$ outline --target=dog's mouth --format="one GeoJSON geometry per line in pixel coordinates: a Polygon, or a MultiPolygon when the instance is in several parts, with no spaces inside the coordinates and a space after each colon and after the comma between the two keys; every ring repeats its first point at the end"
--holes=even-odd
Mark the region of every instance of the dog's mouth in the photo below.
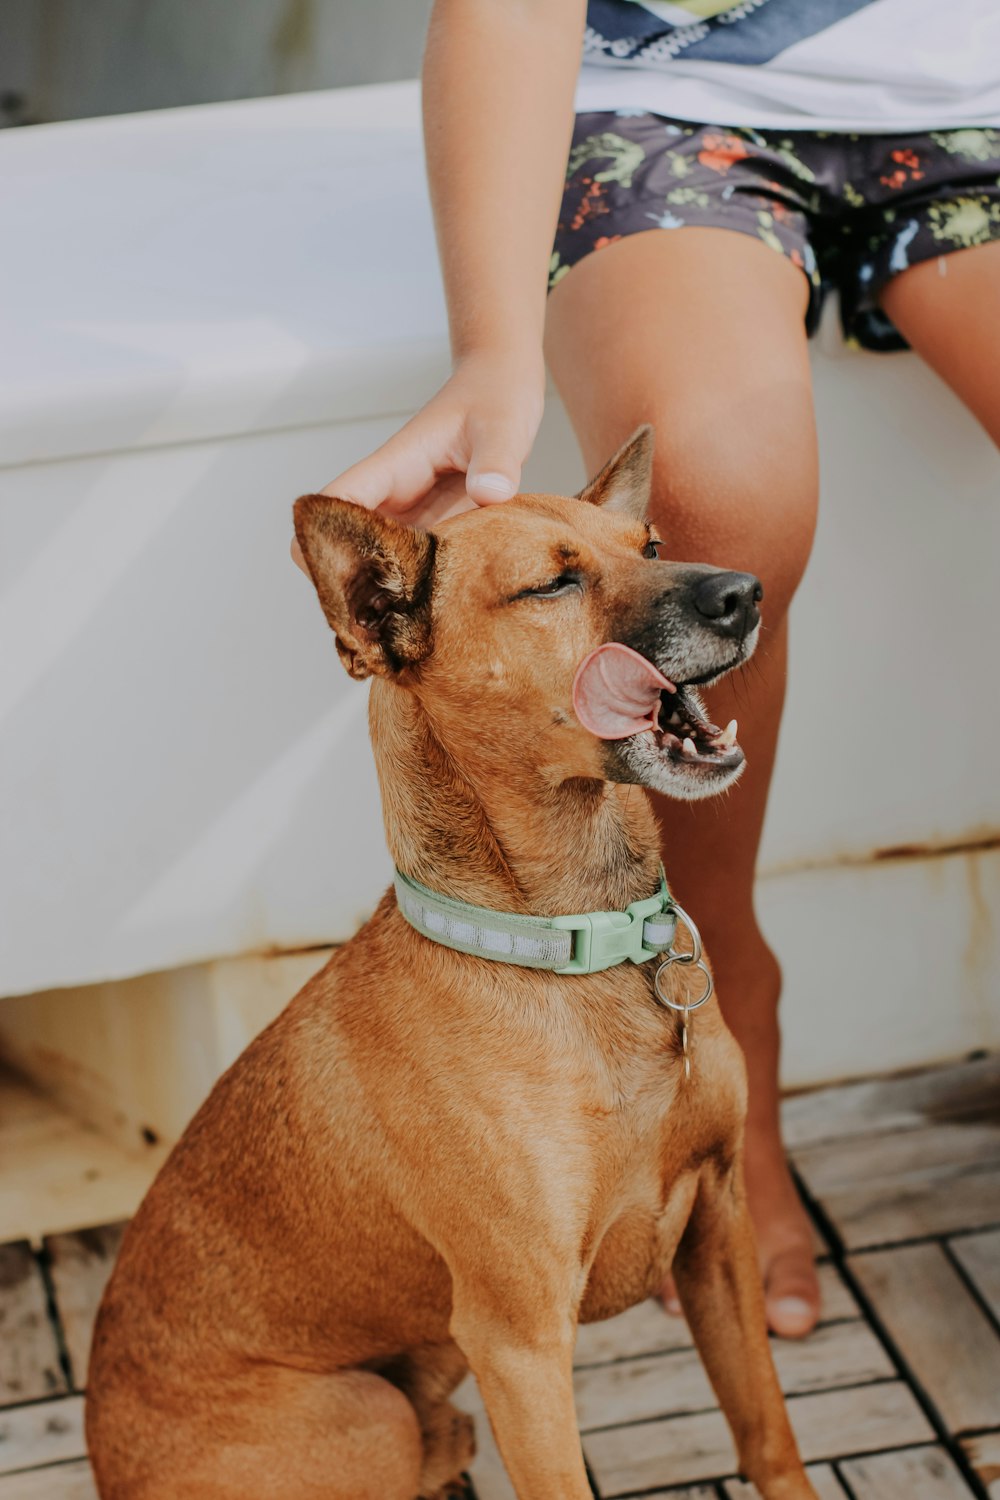
{"type": "Polygon", "coordinates": [[[734,720],[722,730],[708,719],[695,687],[716,681],[745,659],[745,655],[683,682],[668,677],[647,656],[620,642],[609,642],[595,649],[581,662],[574,681],[573,700],[576,716],[585,729],[613,745],[611,764],[627,769],[629,778],[682,798],[701,798],[723,789],[735,779],[744,764],[744,754],[736,739],[737,726],[734,720]]]}
{"type": "MultiPolygon", "coordinates": [[[[734,719],[722,730],[707,718],[692,682],[684,684],[676,684],[676,691],[663,689],[660,694],[656,725],[650,731],[656,739],[659,752],[674,765],[685,770],[713,773],[718,772],[731,773],[743,764],[744,754],[737,741],[737,723],[734,719]]],[[[713,680],[719,673],[712,673],[707,680],[713,680]]]]}

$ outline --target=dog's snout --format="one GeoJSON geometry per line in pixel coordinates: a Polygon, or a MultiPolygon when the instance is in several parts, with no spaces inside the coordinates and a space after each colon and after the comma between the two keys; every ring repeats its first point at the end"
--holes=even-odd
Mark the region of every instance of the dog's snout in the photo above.
{"type": "Polygon", "coordinates": [[[692,601],[697,612],[719,634],[742,640],[757,626],[760,617],[757,606],[763,595],[763,587],[758,578],[751,574],[727,571],[719,571],[700,578],[694,586],[692,601]]]}

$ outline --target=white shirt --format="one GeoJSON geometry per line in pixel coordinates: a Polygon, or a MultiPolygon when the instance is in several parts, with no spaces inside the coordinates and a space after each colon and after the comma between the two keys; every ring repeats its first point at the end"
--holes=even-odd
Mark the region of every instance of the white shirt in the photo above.
{"type": "Polygon", "coordinates": [[[1000,0],[747,0],[735,5],[706,0],[590,0],[583,60],[576,97],[577,111],[634,108],[704,123],[879,133],[1000,125],[1000,0]]]}

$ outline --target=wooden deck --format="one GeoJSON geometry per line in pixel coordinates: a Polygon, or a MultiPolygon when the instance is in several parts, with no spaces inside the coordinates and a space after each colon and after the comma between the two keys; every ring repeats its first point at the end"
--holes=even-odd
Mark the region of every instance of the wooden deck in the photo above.
{"type": "MultiPolygon", "coordinates": [[[[1000,1500],[1000,1057],[982,1057],[919,1074],[828,1089],[789,1100],[785,1112],[788,1142],[821,1247],[825,1313],[817,1333],[803,1342],[775,1342],[775,1355],[795,1428],[822,1500],[1000,1500]]],[[[106,1225],[0,1246],[0,1500],[95,1500],[82,1440],[82,1393],[92,1319],[120,1237],[120,1226],[106,1225]]],[[[737,1478],[730,1439],[684,1325],[650,1302],[617,1319],[582,1329],[577,1350],[577,1402],[595,1496],[688,1500],[748,1500],[754,1492],[737,1478]]],[[[476,1500],[512,1500],[513,1495],[482,1417],[472,1483],[476,1500]]],[[[458,1398],[471,1410],[479,1406],[471,1381],[458,1398]]]]}

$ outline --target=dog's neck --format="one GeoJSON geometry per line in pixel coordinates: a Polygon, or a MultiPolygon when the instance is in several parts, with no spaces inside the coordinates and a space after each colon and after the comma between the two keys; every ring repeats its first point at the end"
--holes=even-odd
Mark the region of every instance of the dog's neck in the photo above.
{"type": "Polygon", "coordinates": [[[618,909],[653,893],[658,880],[659,858],[656,825],[647,797],[640,787],[623,787],[597,780],[555,780],[533,765],[502,763],[496,747],[475,742],[449,747],[413,694],[391,683],[375,681],[371,695],[370,724],[389,850],[399,869],[436,892],[483,907],[539,915],[618,909]]]}

